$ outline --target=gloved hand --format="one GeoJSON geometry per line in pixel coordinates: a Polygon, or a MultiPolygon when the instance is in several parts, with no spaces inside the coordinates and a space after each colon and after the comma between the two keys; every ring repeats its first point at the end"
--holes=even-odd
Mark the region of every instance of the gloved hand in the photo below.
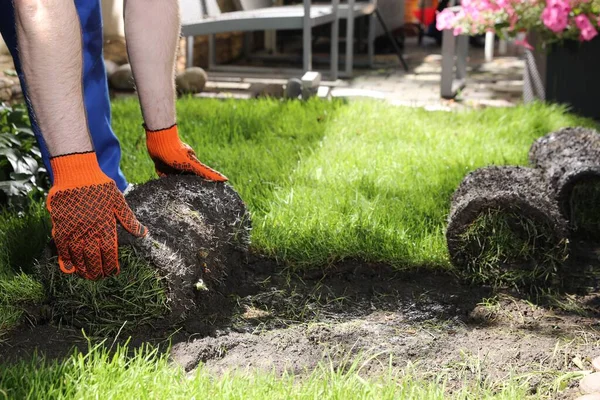
{"type": "Polygon", "coordinates": [[[180,140],[178,135],[177,124],[165,129],[153,131],[146,128],[146,132],[147,146],[150,156],[154,162],[156,171],[159,176],[182,174],[192,174],[197,175],[207,180],[223,182],[229,180],[225,176],[213,169],[200,162],[192,148],[180,140]]]}
{"type": "Polygon", "coordinates": [[[136,218],[113,180],[104,174],[98,164],[95,152],[88,152],[55,157],[50,160],[54,176],[54,183],[47,198],[47,207],[50,213],[52,222],[52,234],[58,250],[60,269],[65,273],[70,274],[75,272],[87,279],[94,280],[119,273],[118,250],[116,223],[117,219],[125,229],[139,238],[147,235],[147,229],[136,218]]]}

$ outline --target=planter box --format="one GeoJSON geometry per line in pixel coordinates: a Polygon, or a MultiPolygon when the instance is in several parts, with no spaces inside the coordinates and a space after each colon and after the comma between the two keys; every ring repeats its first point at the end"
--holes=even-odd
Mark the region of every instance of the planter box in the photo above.
{"type": "MultiPolygon", "coordinates": [[[[578,114],[600,120],[600,104],[597,99],[600,94],[600,37],[596,37],[593,41],[581,43],[577,42],[569,42],[562,46],[555,45],[547,52],[526,50],[525,55],[524,90],[524,99],[526,103],[538,100],[565,104],[578,114]]],[[[536,39],[532,36],[528,41],[536,48],[536,39]]]]}

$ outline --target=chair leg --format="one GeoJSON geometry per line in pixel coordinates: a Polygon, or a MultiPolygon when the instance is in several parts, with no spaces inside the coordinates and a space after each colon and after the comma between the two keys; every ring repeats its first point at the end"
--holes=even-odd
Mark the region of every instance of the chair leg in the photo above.
{"type": "Polygon", "coordinates": [[[209,45],[208,64],[208,68],[210,69],[217,66],[216,55],[216,38],[214,34],[210,34],[212,35],[209,35],[209,45]]]}
{"type": "Polygon", "coordinates": [[[375,12],[369,16],[368,29],[368,62],[369,68],[373,68],[374,64],[374,60],[375,50],[374,48],[375,44],[375,29],[376,17],[375,12]]]}
{"type": "Polygon", "coordinates": [[[312,57],[311,34],[311,28],[305,26],[303,30],[303,68],[304,72],[311,71],[312,69],[312,57]]]}
{"type": "Polygon", "coordinates": [[[346,38],[345,61],[345,74],[347,77],[351,77],[353,72],[353,57],[354,31],[354,17],[353,12],[350,11],[347,20],[346,38]]]}
{"type": "Polygon", "coordinates": [[[467,59],[468,55],[469,39],[467,35],[461,35],[456,38],[456,75],[457,79],[465,80],[467,73],[467,59]]]}
{"type": "Polygon", "coordinates": [[[455,94],[452,89],[452,86],[454,78],[455,60],[456,48],[456,39],[453,34],[452,30],[447,29],[443,31],[442,50],[442,60],[441,83],[441,97],[446,99],[453,98],[455,94]]]}
{"type": "Polygon", "coordinates": [[[193,62],[194,44],[194,36],[187,36],[186,39],[186,67],[189,68],[193,66],[193,62]]]}
{"type": "Polygon", "coordinates": [[[485,46],[484,50],[485,60],[486,62],[490,62],[493,61],[494,51],[495,34],[492,32],[486,32],[485,37],[485,46]]]}
{"type": "Polygon", "coordinates": [[[338,77],[339,61],[339,18],[336,18],[331,25],[331,36],[330,40],[331,44],[331,79],[335,81],[338,77]]]}
{"type": "Polygon", "coordinates": [[[375,13],[388,38],[392,44],[396,52],[399,59],[405,70],[407,73],[409,69],[407,64],[404,58],[401,50],[396,42],[395,38],[392,35],[384,21],[379,11],[379,9],[376,9],[375,13]]]}

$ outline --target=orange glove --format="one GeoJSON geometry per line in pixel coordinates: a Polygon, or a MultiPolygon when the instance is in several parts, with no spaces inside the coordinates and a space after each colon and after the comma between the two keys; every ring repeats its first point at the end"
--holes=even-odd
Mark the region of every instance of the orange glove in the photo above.
{"type": "Polygon", "coordinates": [[[104,174],[97,163],[95,151],[54,157],[50,161],[54,175],[54,184],[49,193],[47,200],[47,207],[50,213],[53,227],[52,234],[58,250],[60,269],[65,273],[70,274],[75,272],[87,279],[94,280],[119,273],[117,234],[116,223],[117,219],[126,230],[138,237],[147,235],[147,229],[136,218],[113,180],[104,174]]]}
{"type": "Polygon", "coordinates": [[[146,132],[147,146],[150,156],[154,162],[156,171],[159,176],[179,174],[195,174],[207,180],[223,182],[229,180],[225,176],[213,169],[200,162],[192,148],[180,140],[178,135],[177,124],[165,129],[153,131],[146,128],[146,132]]]}

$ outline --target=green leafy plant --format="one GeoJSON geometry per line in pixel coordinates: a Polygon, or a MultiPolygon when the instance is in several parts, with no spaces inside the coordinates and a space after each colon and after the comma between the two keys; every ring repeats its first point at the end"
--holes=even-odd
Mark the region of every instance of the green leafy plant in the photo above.
{"type": "Polygon", "coordinates": [[[0,103],[0,205],[8,205],[22,208],[28,201],[30,197],[40,198],[46,193],[49,187],[49,181],[47,172],[42,163],[40,150],[37,146],[34,134],[30,127],[27,111],[24,105],[11,107],[0,103]]]}

